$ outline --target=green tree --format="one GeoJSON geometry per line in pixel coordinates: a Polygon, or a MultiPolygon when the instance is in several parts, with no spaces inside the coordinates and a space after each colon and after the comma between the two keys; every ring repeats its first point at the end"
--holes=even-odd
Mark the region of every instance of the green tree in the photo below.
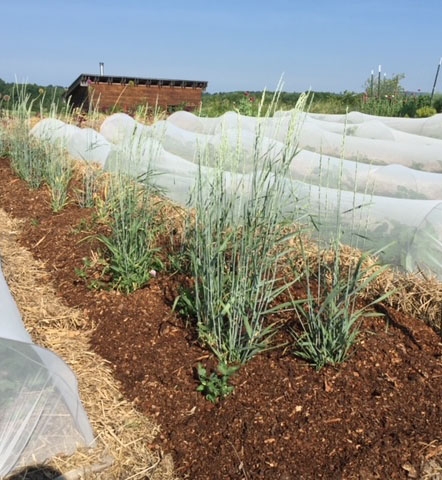
{"type": "Polygon", "coordinates": [[[364,87],[365,89],[363,99],[360,108],[361,112],[379,116],[415,117],[417,109],[428,104],[428,95],[414,94],[407,93],[400,82],[405,78],[405,74],[397,74],[388,79],[385,74],[382,78],[376,77],[369,77],[366,81],[364,87]]]}
{"type": "Polygon", "coordinates": [[[364,85],[364,91],[368,97],[389,98],[395,98],[403,96],[405,92],[401,82],[406,76],[402,73],[400,74],[394,74],[391,78],[387,78],[385,75],[380,78],[376,77],[369,77],[366,81],[364,85]]]}
{"type": "Polygon", "coordinates": [[[10,98],[12,102],[16,99],[18,92],[25,92],[29,97],[32,102],[31,107],[32,112],[35,113],[42,111],[47,112],[54,108],[56,111],[65,109],[63,95],[65,91],[64,87],[50,85],[46,86],[42,86],[35,84],[28,84],[8,83],[1,79],[0,80],[0,99],[6,96],[10,98]]]}

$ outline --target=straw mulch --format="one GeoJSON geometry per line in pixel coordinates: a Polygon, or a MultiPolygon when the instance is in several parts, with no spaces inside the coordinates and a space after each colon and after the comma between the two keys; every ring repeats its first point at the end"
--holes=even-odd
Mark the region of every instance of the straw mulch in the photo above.
{"type": "Polygon", "coordinates": [[[63,480],[91,479],[92,480],[135,479],[170,480],[175,479],[172,457],[150,447],[152,441],[159,431],[159,427],[154,422],[138,413],[130,403],[123,398],[107,364],[97,355],[90,351],[88,340],[89,333],[84,330],[85,323],[81,312],[64,306],[56,296],[42,265],[34,259],[28,251],[19,246],[16,240],[20,229],[19,222],[10,218],[4,211],[0,209],[0,249],[3,272],[22,315],[23,320],[35,343],[48,348],[65,360],[77,376],[80,395],[96,435],[96,449],[82,449],[69,458],[57,457],[50,462],[50,466],[63,473],[63,480]]]}
{"type": "MultiPolygon", "coordinates": [[[[395,309],[420,319],[439,333],[442,333],[442,283],[436,276],[429,276],[422,273],[405,273],[388,267],[372,282],[368,286],[365,292],[360,293],[370,300],[381,296],[387,292],[392,292],[384,303],[395,309]]],[[[309,269],[316,272],[320,261],[323,267],[327,263],[331,270],[336,253],[332,250],[322,250],[318,253],[318,246],[304,237],[303,242],[305,254],[308,259],[309,269]]],[[[340,245],[340,267],[343,278],[351,277],[350,268],[354,268],[361,255],[361,251],[345,245],[340,245]]],[[[363,271],[370,275],[377,270],[382,268],[377,258],[367,255],[363,263],[363,271]]],[[[305,270],[305,258],[302,254],[293,259],[293,265],[300,271],[305,270]]]]}

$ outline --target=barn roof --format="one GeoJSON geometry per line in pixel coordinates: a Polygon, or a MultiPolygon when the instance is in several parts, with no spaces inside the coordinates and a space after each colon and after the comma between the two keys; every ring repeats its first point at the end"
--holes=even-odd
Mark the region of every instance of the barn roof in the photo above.
{"type": "Polygon", "coordinates": [[[68,88],[66,94],[65,93],[66,98],[70,96],[73,91],[78,87],[85,87],[95,83],[102,83],[128,85],[131,82],[136,85],[157,86],[187,87],[204,89],[206,89],[209,82],[206,81],[171,79],[146,78],[122,76],[101,75],[81,73],[77,78],[68,88]]]}

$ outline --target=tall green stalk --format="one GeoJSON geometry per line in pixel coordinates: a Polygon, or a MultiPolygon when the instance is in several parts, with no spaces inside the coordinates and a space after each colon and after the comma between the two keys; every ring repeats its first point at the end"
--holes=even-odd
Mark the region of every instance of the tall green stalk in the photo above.
{"type": "Polygon", "coordinates": [[[32,107],[35,100],[31,100],[30,95],[26,93],[26,86],[19,87],[15,86],[12,102],[10,139],[9,146],[9,154],[12,167],[19,177],[26,181],[33,188],[39,188],[44,181],[46,168],[46,154],[45,147],[36,139],[30,137],[32,107]]]}
{"type": "Polygon", "coordinates": [[[1,115],[1,104],[0,106],[0,158],[7,154],[8,149],[7,146],[7,141],[6,130],[2,122],[1,115]]]}
{"type": "Polygon", "coordinates": [[[81,188],[78,188],[75,193],[78,204],[81,208],[90,208],[95,206],[100,188],[100,181],[103,176],[102,168],[94,164],[84,161],[79,172],[81,184],[81,188]]]}
{"type": "Polygon", "coordinates": [[[256,354],[269,347],[269,342],[275,331],[275,326],[268,322],[269,314],[288,306],[282,303],[277,306],[276,298],[286,290],[293,281],[282,278],[281,269],[283,262],[291,247],[289,241],[291,235],[286,235],[288,219],[284,210],[284,200],[290,197],[285,179],[290,165],[297,151],[297,132],[301,122],[306,96],[302,96],[294,112],[282,154],[276,159],[272,151],[263,151],[261,126],[258,122],[251,174],[243,175],[226,172],[223,166],[236,164],[235,172],[246,171],[245,159],[241,155],[242,150],[239,144],[235,159],[226,157],[235,154],[228,148],[219,148],[215,163],[217,167],[209,175],[202,165],[210,163],[204,158],[205,152],[201,152],[198,175],[191,202],[194,213],[187,234],[189,240],[191,264],[195,281],[195,302],[198,330],[201,342],[211,348],[222,364],[245,363],[256,354]]]}
{"type": "Polygon", "coordinates": [[[294,304],[301,327],[301,333],[295,332],[295,353],[313,364],[317,370],[327,365],[334,365],[344,362],[347,358],[351,348],[356,342],[360,333],[360,324],[362,317],[379,316],[378,312],[373,312],[372,307],[386,299],[393,292],[388,292],[371,300],[368,304],[360,302],[368,287],[389,267],[368,262],[369,254],[365,252],[351,261],[350,265],[343,265],[342,250],[338,240],[330,243],[332,250],[318,252],[318,267],[316,271],[311,271],[305,250],[301,250],[306,260],[305,276],[307,288],[307,297],[305,301],[299,301],[294,304]],[[331,253],[333,258],[330,263],[326,255],[331,253]]]}
{"type": "MultiPolygon", "coordinates": [[[[358,253],[359,241],[368,239],[366,235],[369,216],[369,201],[364,205],[355,205],[356,191],[353,192],[353,206],[349,209],[342,207],[342,191],[339,184],[336,193],[335,218],[330,222],[334,225],[331,235],[325,233],[329,228],[327,216],[327,198],[319,198],[318,220],[313,224],[316,231],[316,255],[311,256],[307,253],[303,239],[299,237],[299,246],[304,266],[304,278],[307,290],[307,299],[293,302],[301,329],[294,332],[296,354],[313,364],[318,370],[327,365],[333,365],[341,363],[347,359],[351,348],[356,342],[360,333],[360,323],[363,317],[380,315],[373,311],[372,307],[386,299],[392,292],[377,296],[367,303],[361,303],[361,298],[368,288],[388,267],[369,261],[370,253],[375,259],[381,251],[374,252],[358,253]],[[344,234],[351,241],[354,252],[344,260],[342,241],[344,234]],[[321,209],[323,200],[325,213],[321,209]],[[355,232],[357,225],[359,230],[355,232]]],[[[320,187],[327,186],[327,179],[320,176],[320,187]]],[[[342,146],[341,158],[345,158],[345,133],[342,146]]],[[[342,161],[338,178],[342,179],[342,161]]],[[[355,189],[357,184],[357,168],[354,181],[355,189]]],[[[365,195],[371,195],[366,190],[365,195]]]]}
{"type": "Polygon", "coordinates": [[[46,153],[47,157],[46,162],[45,180],[51,191],[51,203],[52,209],[55,213],[59,212],[67,205],[69,197],[68,196],[69,188],[74,172],[74,164],[72,160],[68,158],[62,144],[48,144],[46,146],[46,153]]]}
{"type": "Polygon", "coordinates": [[[109,218],[111,231],[110,235],[99,235],[99,240],[107,247],[109,254],[109,272],[112,276],[112,282],[114,287],[126,293],[130,293],[147,284],[155,270],[161,268],[161,262],[158,257],[158,250],[155,246],[155,240],[158,233],[159,227],[155,220],[157,213],[157,207],[154,203],[152,196],[152,191],[148,185],[136,182],[124,173],[110,175],[109,190],[106,206],[109,218]]]}

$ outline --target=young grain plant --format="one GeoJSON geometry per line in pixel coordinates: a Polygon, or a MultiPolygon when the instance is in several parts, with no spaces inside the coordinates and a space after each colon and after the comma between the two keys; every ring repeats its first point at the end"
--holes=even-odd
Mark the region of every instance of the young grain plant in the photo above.
{"type": "Polygon", "coordinates": [[[34,102],[26,92],[26,87],[15,86],[13,91],[12,106],[10,114],[11,125],[9,145],[9,154],[11,162],[11,166],[18,176],[28,183],[31,188],[39,188],[42,184],[45,178],[47,157],[44,145],[34,138],[29,135],[31,127],[32,106],[34,102]]]}
{"type": "MultiPolygon", "coordinates": [[[[312,249],[312,238],[306,242],[299,236],[299,244],[304,271],[304,277],[307,290],[307,297],[304,302],[294,301],[294,307],[301,326],[301,331],[294,332],[296,354],[310,362],[318,370],[327,365],[335,365],[345,361],[360,332],[360,323],[363,317],[380,315],[370,308],[387,298],[393,292],[388,292],[381,296],[376,296],[367,303],[361,303],[361,298],[366,296],[368,288],[389,266],[378,266],[374,260],[380,252],[362,253],[358,250],[360,243],[367,241],[367,227],[369,218],[370,194],[365,190],[361,204],[356,203],[356,191],[349,192],[351,205],[343,201],[343,193],[339,184],[336,190],[327,188],[327,179],[320,178],[317,219],[313,222],[316,233],[312,249]],[[343,247],[344,237],[347,246],[343,247]],[[325,198],[320,198],[323,191],[325,198]]],[[[356,186],[357,168],[354,185],[356,186]]]]}
{"type": "MultiPolygon", "coordinates": [[[[30,95],[26,93],[26,86],[14,86],[13,105],[11,116],[11,131],[9,143],[9,151],[12,167],[19,177],[26,181],[31,188],[39,188],[44,182],[49,186],[51,193],[51,205],[54,212],[58,212],[63,209],[68,200],[68,189],[73,173],[73,164],[68,158],[62,141],[55,142],[39,140],[30,134],[33,103],[38,99],[31,99],[30,95]]],[[[40,98],[40,110],[43,107],[40,98]]]]}
{"type": "Polygon", "coordinates": [[[155,222],[156,210],[149,187],[135,181],[125,173],[111,175],[108,187],[108,196],[106,200],[106,208],[110,222],[111,235],[100,235],[98,238],[109,251],[108,270],[112,277],[112,285],[125,293],[130,293],[147,284],[152,275],[152,271],[161,268],[161,263],[157,255],[159,250],[154,246],[159,227],[155,222]]]}
{"type": "Polygon", "coordinates": [[[290,247],[284,198],[289,199],[286,176],[290,165],[296,153],[298,132],[303,116],[306,99],[304,94],[297,105],[287,131],[287,139],[282,152],[265,151],[262,147],[261,126],[267,121],[267,115],[257,119],[255,148],[248,160],[243,157],[241,145],[234,151],[226,145],[217,151],[216,167],[209,172],[202,165],[215,163],[203,157],[206,153],[202,149],[199,160],[199,172],[190,205],[194,211],[187,230],[192,271],[195,282],[194,298],[198,331],[201,342],[209,347],[219,359],[221,375],[226,366],[244,364],[258,353],[269,347],[269,342],[276,330],[276,326],[268,323],[267,318],[270,314],[287,306],[282,304],[277,306],[276,300],[293,282],[281,278],[281,265],[290,247]],[[224,166],[236,163],[235,172],[248,171],[247,175],[224,171],[224,166]],[[253,162],[252,169],[245,162],[253,162]]]}
{"type": "Polygon", "coordinates": [[[81,188],[76,189],[75,194],[78,205],[82,208],[91,208],[95,206],[100,190],[100,186],[104,177],[102,168],[99,165],[85,161],[81,162],[78,162],[76,171],[80,179],[81,188]]]}
{"type": "Polygon", "coordinates": [[[46,162],[45,181],[49,187],[51,192],[51,205],[53,212],[58,213],[67,205],[69,197],[68,194],[69,188],[74,172],[74,162],[67,154],[62,141],[52,144],[48,142],[45,146],[46,162]]]}
{"type": "Polygon", "coordinates": [[[1,106],[0,109],[0,158],[7,154],[8,149],[7,146],[7,142],[6,129],[3,124],[2,122],[1,115],[1,106]]]}
{"type": "Polygon", "coordinates": [[[100,235],[99,239],[107,248],[110,255],[108,266],[114,287],[126,293],[130,293],[144,286],[162,265],[155,242],[161,226],[157,222],[160,206],[160,190],[154,186],[153,178],[154,173],[150,167],[150,161],[151,155],[157,155],[157,150],[150,148],[151,144],[149,137],[142,137],[134,144],[135,138],[130,139],[127,145],[115,154],[108,168],[112,173],[108,176],[107,195],[105,199],[105,210],[110,220],[111,232],[110,236],[100,235]]]}

